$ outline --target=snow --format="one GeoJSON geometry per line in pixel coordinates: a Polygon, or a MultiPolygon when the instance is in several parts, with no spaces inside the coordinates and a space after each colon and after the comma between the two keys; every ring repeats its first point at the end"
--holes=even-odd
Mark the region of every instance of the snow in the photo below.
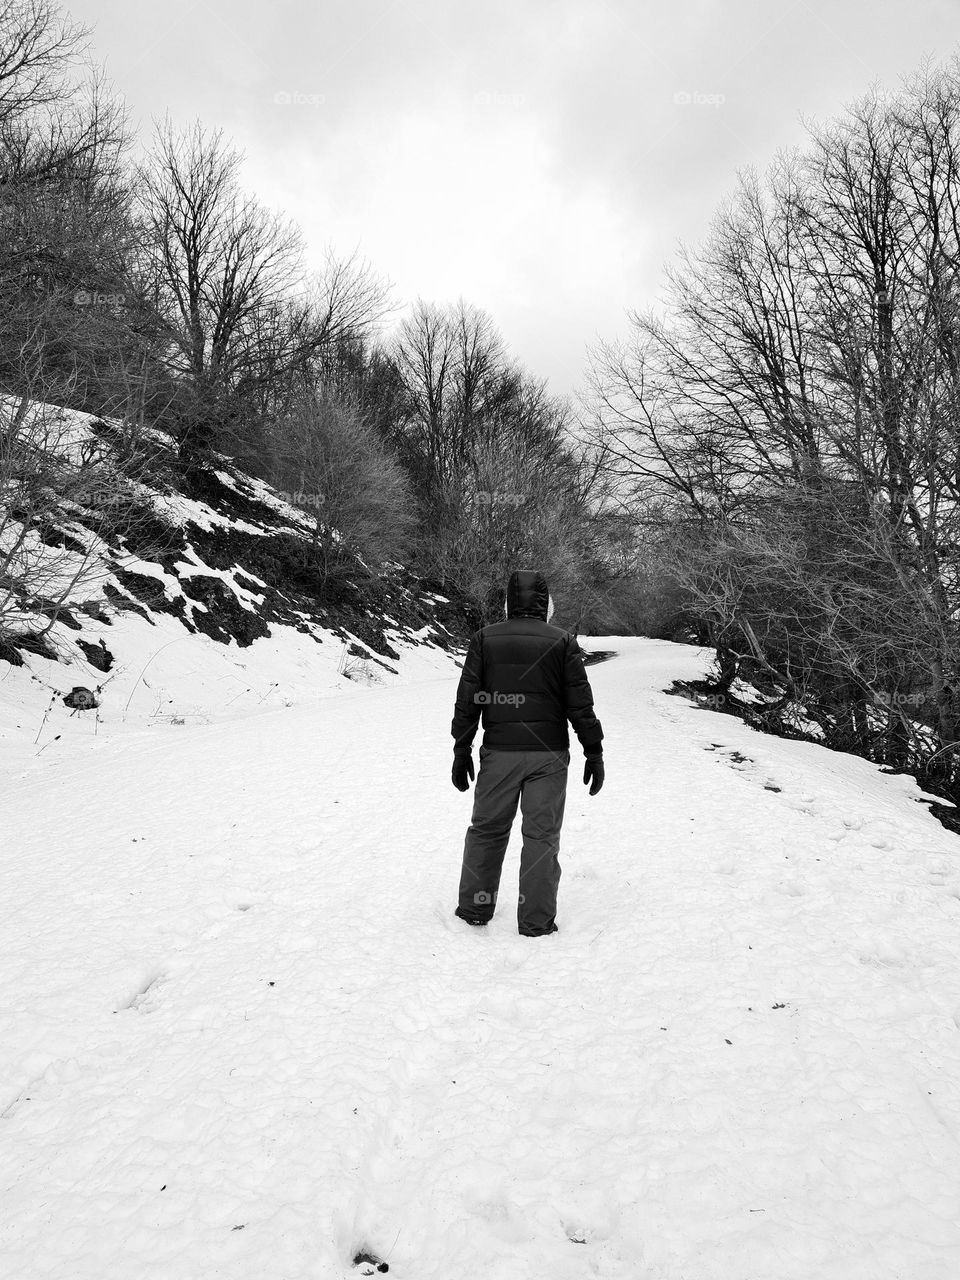
{"type": "MultiPolygon", "coordinates": [[[[44,448],[54,450],[58,456],[78,461],[92,436],[90,423],[97,420],[96,416],[40,401],[31,401],[20,424],[20,432],[38,444],[42,442],[44,448]]],[[[0,417],[11,423],[16,418],[23,403],[20,396],[0,392],[0,417]]]]}
{"type": "MultiPolygon", "coordinates": [[[[356,687],[343,673],[345,642],[339,635],[310,621],[310,634],[289,625],[270,623],[271,634],[243,647],[188,632],[175,615],[151,611],[148,616],[112,610],[110,623],[84,616],[82,634],[62,627],[52,633],[63,661],[57,662],[26,653],[24,671],[13,670],[0,661],[0,773],[18,767],[23,749],[20,738],[56,762],[109,738],[159,728],[187,719],[233,723],[239,716],[315,702],[331,693],[356,687]],[[72,714],[61,697],[77,684],[100,690],[100,719],[72,714]],[[117,659],[108,674],[94,668],[74,643],[77,635],[94,645],[101,640],[117,659]]],[[[378,682],[390,685],[446,677],[457,670],[455,656],[417,639],[420,632],[392,635],[391,642],[401,655],[396,676],[374,663],[378,682]]],[[[183,595],[179,580],[150,562],[130,559],[127,568],[155,578],[171,597],[183,595]]],[[[189,612],[205,610],[200,603],[188,600],[189,612]]],[[[350,642],[373,654],[359,639],[350,635],[350,642]]],[[[237,587],[242,603],[253,597],[237,587]]],[[[209,570],[228,581],[229,575],[209,570]]]]}
{"type": "Polygon", "coordinates": [[[264,482],[250,475],[245,475],[242,487],[231,473],[216,469],[213,473],[225,487],[245,497],[251,497],[275,511],[288,524],[292,524],[301,528],[311,528],[313,521],[309,514],[299,507],[288,501],[276,490],[264,482]]]}
{"type": "MultiPolygon", "coordinates": [[[[575,752],[562,845],[558,935],[528,940],[515,933],[516,833],[511,842],[500,908],[488,930],[471,929],[452,916],[470,800],[449,785],[450,725],[456,671],[449,658],[412,651],[394,684],[354,689],[323,667],[314,697],[289,707],[222,706],[210,723],[162,727],[108,705],[98,731],[77,715],[33,745],[34,720],[5,732],[0,1009],[0,1274],[19,1280],[338,1280],[365,1272],[351,1259],[366,1250],[403,1280],[583,1280],[954,1280],[960,1272],[960,868],[957,841],[927,814],[914,783],[850,756],[756,734],[735,720],[663,693],[673,680],[702,676],[709,654],[660,642],[603,638],[584,643],[619,655],[588,670],[606,735],[607,785],[589,799],[575,752]]],[[[178,691],[187,673],[168,666],[160,679],[178,691]]],[[[316,662],[339,655],[304,636],[316,662]]],[[[190,637],[190,661],[203,665],[203,637],[190,637]]]]}
{"type": "Polygon", "coordinates": [[[206,503],[189,497],[181,493],[156,493],[153,498],[153,507],[157,514],[171,526],[182,527],[191,523],[207,533],[217,528],[227,528],[265,538],[270,531],[267,526],[253,524],[238,518],[225,518],[206,503]]]}
{"type": "MultiPolygon", "coordinates": [[[[451,675],[456,657],[431,642],[439,633],[434,627],[382,629],[385,638],[400,659],[386,659],[346,629],[323,626],[317,616],[290,607],[300,626],[270,619],[269,635],[242,647],[234,641],[226,644],[188,630],[178,617],[166,610],[172,601],[180,601],[188,620],[209,611],[206,605],[185,595],[182,585],[187,578],[209,577],[224,582],[243,608],[255,613],[264,596],[244,584],[267,585],[243,566],[243,585],[237,580],[238,568],[219,569],[205,563],[188,540],[173,572],[127,551],[110,560],[96,539],[85,580],[75,586],[70,603],[95,603],[100,611],[95,617],[76,609],[72,623],[62,619],[52,626],[43,614],[26,613],[20,628],[42,630],[58,662],[27,653],[25,677],[0,664],[0,771],[15,752],[11,745],[19,733],[40,750],[61,757],[91,737],[197,721],[208,723],[290,706],[354,686],[357,680],[387,685],[451,675]],[[102,704],[99,718],[78,717],[62,704],[62,696],[78,683],[97,691],[102,704]],[[156,580],[156,600],[136,599],[113,574],[118,569],[156,580]],[[108,674],[91,665],[77,643],[104,644],[115,660],[108,674]],[[104,600],[105,580],[131,608],[104,600]],[[343,656],[350,645],[356,652],[347,665],[343,656]]],[[[227,529],[253,528],[176,494],[152,499],[167,518],[227,529]]],[[[71,553],[55,549],[64,564],[72,565],[71,553]]]]}

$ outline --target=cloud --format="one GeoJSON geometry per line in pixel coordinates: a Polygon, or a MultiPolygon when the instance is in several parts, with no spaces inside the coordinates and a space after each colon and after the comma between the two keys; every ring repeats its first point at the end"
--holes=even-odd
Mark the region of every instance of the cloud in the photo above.
{"type": "Polygon", "coordinates": [[[960,39],[960,9],[950,0],[843,0],[683,0],[492,0],[482,5],[439,0],[325,0],[305,6],[300,0],[142,0],[136,7],[77,0],[70,9],[95,25],[93,49],[109,56],[109,71],[142,123],[165,113],[221,126],[246,150],[248,183],[268,204],[283,208],[302,225],[318,261],[328,242],[345,254],[356,248],[395,283],[401,300],[466,298],[489,311],[520,358],[563,391],[577,384],[588,342],[624,331],[626,310],[651,302],[679,238],[697,241],[743,165],[765,166],[778,149],[803,141],[801,113],[830,117],[877,80],[892,85],[932,50],[941,54],[960,39]]]}

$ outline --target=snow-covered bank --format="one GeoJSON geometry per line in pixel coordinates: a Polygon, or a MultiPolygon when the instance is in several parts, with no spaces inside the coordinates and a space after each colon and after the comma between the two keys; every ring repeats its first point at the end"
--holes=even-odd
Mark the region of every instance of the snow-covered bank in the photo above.
{"type": "MultiPolygon", "coordinates": [[[[469,632],[462,606],[429,588],[400,564],[377,565],[375,572],[353,553],[325,578],[311,552],[311,516],[223,456],[217,468],[184,468],[170,437],[147,431],[139,465],[123,464],[145,478],[135,481],[122,468],[118,440],[121,424],[57,406],[33,403],[27,416],[38,423],[35,442],[59,458],[61,490],[49,492],[43,510],[12,505],[0,532],[0,550],[8,547],[10,591],[0,621],[0,764],[16,755],[23,738],[59,756],[104,730],[107,734],[237,718],[314,699],[356,685],[389,685],[449,674],[456,669],[451,655],[469,632]],[[70,459],[97,459],[96,484],[70,472],[70,459]],[[63,698],[79,685],[100,710],[78,712],[63,698]]],[[[10,417],[9,397],[0,404],[10,417]]]]}
{"type": "Polygon", "coordinates": [[[21,751],[5,785],[0,1005],[0,1273],[18,1280],[208,1280],[328,1280],[355,1275],[358,1251],[384,1259],[401,1280],[578,1280],[595,1275],[635,1280],[951,1280],[960,1272],[960,844],[925,812],[911,778],[885,776],[863,760],[756,734],[736,721],[662,694],[673,679],[702,673],[710,655],[661,642],[588,640],[620,655],[589,670],[606,733],[607,785],[591,800],[571,770],[557,936],[518,938],[513,913],[517,836],[511,844],[499,913],[484,932],[451,917],[470,802],[448,783],[453,676],[346,693],[237,720],[99,734],[95,752],[21,751]]]}
{"type": "Polygon", "coordinates": [[[185,726],[224,722],[313,701],[344,691],[411,683],[458,674],[459,655],[439,647],[430,636],[398,632],[389,635],[395,657],[385,661],[353,637],[348,638],[314,624],[303,633],[290,626],[274,625],[271,634],[243,647],[185,631],[178,618],[157,612],[147,618],[131,613],[119,614],[108,626],[87,619],[85,635],[110,645],[116,661],[107,674],[96,670],[79,655],[71,655],[70,664],[27,653],[22,667],[12,668],[0,658],[0,768],[11,768],[38,752],[67,759],[73,751],[100,750],[106,740],[144,731],[180,734],[185,726]],[[97,710],[74,712],[62,699],[77,684],[93,690],[100,704],[97,710]]]}

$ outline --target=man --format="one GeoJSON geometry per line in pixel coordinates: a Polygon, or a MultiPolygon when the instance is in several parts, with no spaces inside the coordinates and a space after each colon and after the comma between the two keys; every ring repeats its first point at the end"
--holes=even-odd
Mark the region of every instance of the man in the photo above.
{"type": "Polygon", "coordinates": [[[558,931],[555,919],[560,869],[558,855],[570,756],[567,722],[571,723],[586,754],[584,781],[594,796],[603,785],[602,728],[594,713],[592,694],[578,644],[571,634],[548,624],[552,608],[546,581],[539,572],[523,571],[512,574],[507,588],[506,621],[484,627],[471,638],[458,687],[452,731],[455,740],[452,782],[464,792],[475,775],[470,748],[482,714],[484,731],[471,825],[466,835],[456,915],[473,925],[487,925],[495,910],[503,860],[518,802],[523,815],[518,925],[521,936],[540,936],[558,931]]]}

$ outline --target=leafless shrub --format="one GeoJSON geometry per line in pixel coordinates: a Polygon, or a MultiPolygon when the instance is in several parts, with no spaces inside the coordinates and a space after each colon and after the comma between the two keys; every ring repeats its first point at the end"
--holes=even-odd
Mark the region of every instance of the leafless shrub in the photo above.
{"type": "Polygon", "coordinates": [[[318,391],[303,397],[276,426],[275,462],[271,480],[304,515],[310,532],[296,544],[296,554],[304,567],[316,573],[324,585],[339,576],[375,573],[384,562],[405,557],[417,518],[410,489],[403,471],[371,427],[354,408],[318,391]]]}

